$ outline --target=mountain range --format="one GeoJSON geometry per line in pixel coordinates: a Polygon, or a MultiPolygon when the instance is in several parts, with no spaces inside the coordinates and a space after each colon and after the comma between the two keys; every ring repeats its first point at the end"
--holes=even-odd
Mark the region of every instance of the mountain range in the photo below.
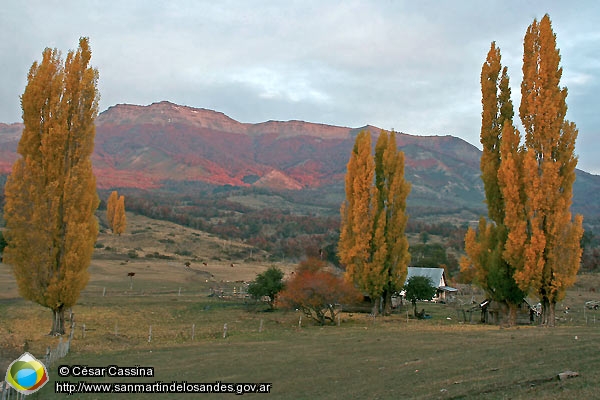
{"type": "MultiPolygon", "coordinates": [[[[169,102],[160,102],[145,106],[120,104],[109,108],[97,117],[95,147],[93,163],[99,189],[121,188],[158,189],[168,184],[200,182],[218,186],[258,187],[274,190],[300,190],[313,189],[338,193],[343,193],[346,166],[357,134],[364,129],[373,134],[373,145],[381,129],[369,125],[357,128],[343,127],[297,121],[270,121],[254,124],[238,122],[220,112],[177,105],[169,102]]],[[[466,207],[480,211],[484,209],[483,185],[480,178],[479,162],[481,153],[476,147],[459,138],[451,136],[417,136],[398,132],[396,136],[398,147],[405,152],[406,176],[412,185],[409,203],[441,209],[466,207]]],[[[589,215],[600,216],[600,202],[595,195],[600,188],[600,177],[578,170],[574,191],[574,210],[589,215]]],[[[18,124],[0,124],[0,174],[7,174],[17,157],[16,148],[24,125],[18,124]]]]}

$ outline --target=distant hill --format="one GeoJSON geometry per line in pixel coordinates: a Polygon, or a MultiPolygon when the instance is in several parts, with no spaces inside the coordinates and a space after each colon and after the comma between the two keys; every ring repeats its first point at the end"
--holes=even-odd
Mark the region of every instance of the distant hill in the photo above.
{"type": "MultiPolygon", "coordinates": [[[[160,102],[148,106],[118,105],[109,108],[98,116],[95,151],[93,161],[99,188],[106,189],[114,187],[148,189],[162,188],[168,183],[171,188],[179,182],[186,185],[197,182],[220,186],[258,187],[276,190],[316,189],[341,195],[343,191],[345,169],[356,135],[363,129],[371,131],[375,140],[381,129],[373,126],[350,128],[295,121],[271,121],[255,124],[240,123],[219,112],[176,105],[168,102],[160,102]]],[[[418,136],[397,132],[397,144],[406,154],[406,177],[413,184],[409,202],[416,206],[438,208],[470,208],[476,212],[485,213],[483,190],[479,168],[480,151],[473,145],[453,136],[418,136]]],[[[600,215],[600,200],[594,194],[600,191],[600,177],[579,171],[575,187],[575,210],[594,216],[600,215]]],[[[0,172],[6,174],[16,158],[16,147],[22,128],[20,124],[0,124],[0,172]]]]}

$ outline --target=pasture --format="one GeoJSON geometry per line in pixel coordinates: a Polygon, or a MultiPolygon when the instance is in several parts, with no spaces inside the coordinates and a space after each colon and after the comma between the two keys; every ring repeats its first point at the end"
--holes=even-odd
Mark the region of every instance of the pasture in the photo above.
{"type": "MultiPolygon", "coordinates": [[[[51,382],[31,398],[48,399],[66,398],[66,394],[54,394],[54,381],[100,383],[169,382],[208,383],[272,383],[271,394],[248,394],[244,396],[292,399],[317,398],[396,399],[550,399],[595,398],[600,379],[600,312],[583,308],[586,300],[600,300],[594,289],[600,289],[600,277],[594,275],[582,276],[557,309],[558,321],[555,329],[526,326],[510,328],[459,321],[457,309],[470,302],[471,293],[453,304],[420,304],[433,318],[426,320],[407,319],[406,306],[400,308],[390,317],[374,319],[365,314],[342,312],[339,325],[319,327],[292,309],[264,312],[265,308],[244,298],[242,281],[250,280],[273,263],[248,258],[243,244],[223,243],[187,228],[163,222],[129,217],[131,232],[118,237],[102,234],[98,240],[104,247],[98,248],[90,269],[90,281],[73,310],[75,323],[71,352],[49,369],[51,382]],[[153,367],[156,375],[150,378],[59,378],[57,369],[60,364],[106,367],[110,365],[153,367]],[[555,376],[566,369],[578,372],[578,377],[560,381],[555,376]],[[131,282],[127,273],[136,273],[131,282]]],[[[51,312],[33,303],[20,299],[8,266],[0,263],[0,369],[3,375],[7,365],[25,350],[42,359],[47,346],[57,346],[57,338],[45,336],[50,327],[51,312]]],[[[151,399],[196,398],[194,394],[121,394],[122,399],[151,399]]],[[[73,394],[71,399],[107,399],[119,397],[113,394],[73,394]]],[[[291,272],[293,264],[278,264],[285,272],[291,272]]]]}

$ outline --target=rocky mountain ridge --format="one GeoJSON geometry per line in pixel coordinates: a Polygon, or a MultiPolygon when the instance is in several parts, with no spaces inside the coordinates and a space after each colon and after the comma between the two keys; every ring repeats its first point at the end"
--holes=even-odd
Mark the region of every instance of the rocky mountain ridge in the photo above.
{"type": "MultiPolygon", "coordinates": [[[[93,162],[99,188],[106,189],[122,187],[145,189],[162,188],[166,182],[200,182],[220,186],[258,187],[276,190],[318,189],[336,191],[343,191],[345,171],[355,137],[361,130],[369,130],[374,137],[373,145],[381,129],[370,125],[357,128],[343,127],[297,121],[270,121],[254,124],[238,122],[220,112],[178,105],[165,101],[145,106],[123,104],[110,107],[98,116],[93,162]]],[[[406,154],[406,178],[413,184],[409,200],[423,206],[439,207],[472,207],[483,210],[483,186],[480,178],[479,163],[481,152],[474,146],[459,138],[451,136],[418,136],[397,132],[397,144],[406,154]]],[[[7,174],[16,157],[16,149],[22,128],[21,124],[0,124],[0,173],[7,174]]],[[[576,182],[575,201],[600,210],[587,196],[600,188],[600,177],[578,171],[581,181],[576,182]],[[578,199],[578,193],[586,198],[578,199]]]]}

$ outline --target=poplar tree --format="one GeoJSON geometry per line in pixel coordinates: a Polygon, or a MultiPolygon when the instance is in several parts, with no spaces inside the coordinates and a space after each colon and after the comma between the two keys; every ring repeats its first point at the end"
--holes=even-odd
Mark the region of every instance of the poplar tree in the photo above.
{"type": "Polygon", "coordinates": [[[115,206],[114,214],[112,224],[112,229],[114,234],[120,235],[125,231],[126,225],[126,218],[124,201],[124,197],[122,194],[118,199],[115,206]]]}
{"type": "Polygon", "coordinates": [[[373,243],[374,263],[381,264],[383,268],[382,278],[384,283],[383,292],[383,310],[386,315],[391,313],[391,298],[393,294],[401,289],[407,276],[407,268],[410,261],[409,246],[405,231],[408,218],[405,212],[406,208],[406,201],[410,191],[410,183],[405,180],[404,173],[404,152],[398,151],[394,132],[389,133],[382,131],[376,144],[375,151],[375,165],[377,197],[377,205],[375,223],[375,234],[373,243]]]}
{"type": "Polygon", "coordinates": [[[118,192],[116,191],[112,191],[108,198],[107,203],[107,209],[106,211],[107,221],[110,228],[113,229],[113,224],[115,213],[116,206],[118,201],[118,192]]]}
{"type": "Polygon", "coordinates": [[[519,151],[518,159],[522,166],[502,171],[505,190],[512,190],[512,196],[520,201],[510,205],[516,208],[505,221],[512,235],[506,246],[505,255],[516,266],[515,279],[522,290],[535,292],[539,297],[542,305],[542,325],[554,326],[555,319],[555,304],[564,297],[566,289],[575,283],[581,255],[580,241],[583,234],[582,216],[578,215],[573,219],[570,210],[577,158],[574,153],[575,143],[578,132],[575,124],[565,119],[567,110],[567,89],[559,86],[562,73],[559,52],[549,16],[545,15],[539,23],[536,19],[529,27],[524,38],[523,77],[519,112],[524,131],[524,145],[519,151]]]}
{"type": "Polygon", "coordinates": [[[364,130],[357,137],[348,165],[348,171],[346,177],[346,199],[341,208],[342,221],[339,248],[341,261],[346,267],[346,278],[353,282],[373,299],[373,313],[378,314],[381,307],[387,315],[391,310],[391,297],[394,292],[400,289],[404,282],[410,257],[405,230],[407,219],[405,212],[406,200],[410,190],[410,184],[404,180],[404,154],[397,150],[395,134],[382,131],[375,147],[375,156],[373,158],[370,133],[364,130]],[[384,303],[380,304],[383,296],[384,303]]]}
{"type": "Polygon", "coordinates": [[[509,78],[506,67],[502,67],[500,50],[493,41],[481,71],[482,113],[482,121],[480,139],[482,146],[482,154],[480,162],[481,176],[483,182],[490,223],[484,217],[480,219],[477,233],[470,227],[465,237],[465,249],[468,256],[461,260],[461,270],[465,275],[473,277],[474,282],[484,290],[488,297],[507,306],[508,324],[513,326],[516,322],[516,312],[518,304],[524,299],[525,294],[518,286],[514,278],[515,267],[504,259],[503,252],[508,234],[504,221],[506,204],[498,176],[503,158],[501,154],[501,145],[503,141],[503,128],[512,126],[514,112],[510,94],[509,78]]]}
{"type": "Polygon", "coordinates": [[[372,299],[378,299],[381,295],[383,288],[383,284],[373,281],[373,274],[381,271],[372,271],[372,245],[374,221],[376,216],[375,209],[376,189],[374,185],[375,168],[371,148],[371,137],[369,131],[361,131],[357,136],[347,167],[345,182],[346,199],[341,208],[341,225],[339,247],[340,260],[346,267],[345,278],[354,283],[362,292],[367,292],[372,299]]]}
{"type": "Polygon", "coordinates": [[[109,226],[114,234],[119,235],[125,231],[126,225],[126,220],[124,200],[124,196],[119,196],[117,191],[112,191],[107,201],[107,209],[106,213],[109,226]]]}
{"type": "Polygon", "coordinates": [[[64,334],[64,311],[75,304],[89,277],[87,272],[98,231],[98,225],[94,213],[99,203],[90,158],[93,151],[95,131],[94,121],[98,111],[97,70],[89,66],[91,52],[87,38],[80,38],[78,50],[69,52],[63,64],[59,51],[46,48],[40,62],[34,62],[28,73],[27,84],[21,99],[24,128],[17,150],[20,157],[14,164],[5,187],[5,211],[7,245],[4,255],[4,261],[11,265],[21,296],[53,310],[51,335],[64,334]]]}

